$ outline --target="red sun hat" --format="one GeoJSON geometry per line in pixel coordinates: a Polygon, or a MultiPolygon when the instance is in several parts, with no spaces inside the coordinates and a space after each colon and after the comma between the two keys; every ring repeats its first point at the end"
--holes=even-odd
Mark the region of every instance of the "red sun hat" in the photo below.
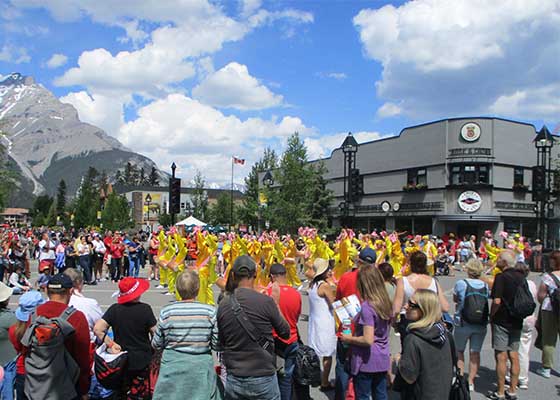
{"type": "Polygon", "coordinates": [[[117,300],[118,304],[124,304],[132,301],[138,298],[145,292],[149,289],[150,283],[145,279],[140,279],[129,277],[124,277],[119,283],[119,292],[117,296],[117,300]]]}

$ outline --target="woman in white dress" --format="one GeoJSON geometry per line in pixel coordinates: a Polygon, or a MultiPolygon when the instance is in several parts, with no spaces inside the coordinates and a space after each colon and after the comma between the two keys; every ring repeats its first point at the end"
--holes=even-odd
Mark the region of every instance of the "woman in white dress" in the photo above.
{"type": "Polygon", "coordinates": [[[322,358],[322,378],[320,391],[334,390],[334,388],[329,381],[329,376],[332,364],[332,358],[336,351],[337,340],[335,322],[331,306],[335,298],[335,289],[329,282],[332,278],[332,272],[327,260],[318,258],[314,261],[313,268],[315,275],[310,285],[309,294],[309,305],[310,309],[309,313],[308,334],[309,346],[313,348],[318,356],[322,358]]]}

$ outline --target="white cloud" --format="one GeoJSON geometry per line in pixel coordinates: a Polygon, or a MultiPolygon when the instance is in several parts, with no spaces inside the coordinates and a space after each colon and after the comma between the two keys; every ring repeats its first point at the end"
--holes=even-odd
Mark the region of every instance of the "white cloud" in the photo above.
{"type": "Polygon", "coordinates": [[[0,50],[0,61],[18,64],[23,63],[27,63],[31,61],[31,58],[25,48],[21,47],[14,46],[9,44],[5,44],[0,50]]]}
{"type": "MultiPolygon", "coordinates": [[[[391,103],[398,104],[404,114],[423,119],[453,115],[484,114],[490,112],[494,103],[504,96],[510,96],[516,92],[533,92],[560,81],[557,67],[551,60],[560,60],[560,9],[558,0],[505,0],[501,1],[481,0],[418,0],[406,2],[399,7],[389,5],[376,9],[364,9],[355,16],[353,22],[358,31],[366,56],[381,63],[383,70],[381,78],[376,84],[378,96],[391,103]]],[[[545,110],[540,110],[549,116],[554,117],[545,110]]]]}
{"type": "Polygon", "coordinates": [[[400,106],[394,103],[388,102],[386,102],[378,109],[376,113],[378,117],[383,118],[396,116],[400,114],[401,114],[402,110],[400,106]]]}
{"type": "Polygon", "coordinates": [[[550,116],[560,116],[560,102],[558,95],[560,92],[560,84],[553,84],[547,86],[525,90],[518,90],[508,95],[500,96],[490,107],[490,111],[496,114],[507,117],[520,117],[528,119],[533,119],[540,118],[545,119],[550,116]]]}
{"type": "MultiPolygon", "coordinates": [[[[307,148],[309,160],[313,160],[321,158],[330,157],[332,151],[341,146],[348,133],[335,133],[337,134],[323,135],[319,137],[308,137],[303,140],[307,148]]],[[[374,140],[380,139],[385,136],[378,132],[371,132],[363,131],[352,134],[358,143],[362,143],[374,140]]]]}
{"type": "Polygon", "coordinates": [[[348,77],[346,73],[340,72],[320,72],[316,74],[321,78],[328,78],[338,80],[344,80],[348,77]]]}
{"type": "Polygon", "coordinates": [[[68,58],[66,55],[57,53],[58,54],[53,54],[50,59],[46,62],[47,67],[50,68],[57,68],[62,66],[66,64],[68,60],[68,58]]]}
{"type": "Polygon", "coordinates": [[[101,128],[109,134],[115,135],[124,123],[122,111],[127,99],[119,98],[112,96],[94,95],[90,96],[86,91],[72,92],[60,98],[60,102],[71,104],[77,109],[80,120],[91,124],[101,128]]]}
{"type": "Polygon", "coordinates": [[[283,97],[272,92],[265,86],[260,83],[256,78],[250,75],[247,66],[232,62],[221,69],[208,76],[206,79],[193,89],[193,97],[207,104],[219,107],[229,108],[233,108],[241,110],[256,110],[278,106],[283,103],[283,97]]]}
{"type": "Polygon", "coordinates": [[[228,174],[224,167],[232,153],[247,159],[249,164],[259,157],[265,143],[280,146],[281,142],[296,131],[305,136],[316,134],[314,129],[306,126],[299,118],[290,116],[269,119],[249,118],[242,120],[235,116],[228,116],[212,107],[183,95],[173,94],[139,109],[137,119],[127,123],[120,129],[118,137],[124,144],[151,157],[157,162],[166,162],[173,160],[180,162],[184,171],[206,165],[203,171],[206,177],[215,182],[227,181],[228,174]],[[200,164],[201,159],[220,160],[218,166],[208,162],[200,164]]]}

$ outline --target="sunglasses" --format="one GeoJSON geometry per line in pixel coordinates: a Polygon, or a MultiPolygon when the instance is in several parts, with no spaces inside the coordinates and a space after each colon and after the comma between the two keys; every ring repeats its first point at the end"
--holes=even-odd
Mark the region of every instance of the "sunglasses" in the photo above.
{"type": "Polygon", "coordinates": [[[420,309],[420,306],[416,303],[410,300],[408,302],[408,307],[412,309],[420,309]]]}

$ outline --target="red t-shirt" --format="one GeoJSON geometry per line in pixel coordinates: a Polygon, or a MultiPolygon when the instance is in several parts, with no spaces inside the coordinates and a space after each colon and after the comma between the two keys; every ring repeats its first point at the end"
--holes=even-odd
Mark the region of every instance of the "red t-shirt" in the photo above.
{"type": "Polygon", "coordinates": [[[123,257],[124,246],[119,242],[120,243],[115,243],[111,244],[110,248],[111,256],[116,259],[119,259],[123,257]]]}
{"type": "MultiPolygon", "coordinates": [[[[78,384],[79,395],[83,395],[88,393],[90,384],[90,338],[88,322],[82,312],[77,311],[67,320],[75,328],[75,333],[67,338],[65,342],[65,346],[70,354],[77,363],[80,369],[80,374],[78,384]]],[[[58,302],[49,301],[38,307],[36,311],[38,316],[44,316],[48,318],[52,318],[60,316],[68,306],[58,302]]],[[[17,374],[25,374],[24,362],[27,350],[21,343],[15,341],[15,324],[9,330],[9,337],[16,351],[23,355],[17,359],[17,374]]]]}
{"type": "Polygon", "coordinates": [[[336,295],[336,300],[340,300],[345,297],[355,294],[359,297],[357,287],[358,272],[358,268],[351,271],[344,273],[340,279],[337,286],[336,295]]]}
{"type": "MultiPolygon", "coordinates": [[[[302,302],[300,293],[295,289],[287,285],[280,285],[280,302],[279,307],[282,314],[290,327],[290,335],[289,339],[285,340],[279,337],[273,329],[273,337],[288,345],[297,342],[298,338],[297,323],[301,313],[302,302]]],[[[267,293],[270,297],[272,291],[272,287],[267,288],[267,293]]]]}

